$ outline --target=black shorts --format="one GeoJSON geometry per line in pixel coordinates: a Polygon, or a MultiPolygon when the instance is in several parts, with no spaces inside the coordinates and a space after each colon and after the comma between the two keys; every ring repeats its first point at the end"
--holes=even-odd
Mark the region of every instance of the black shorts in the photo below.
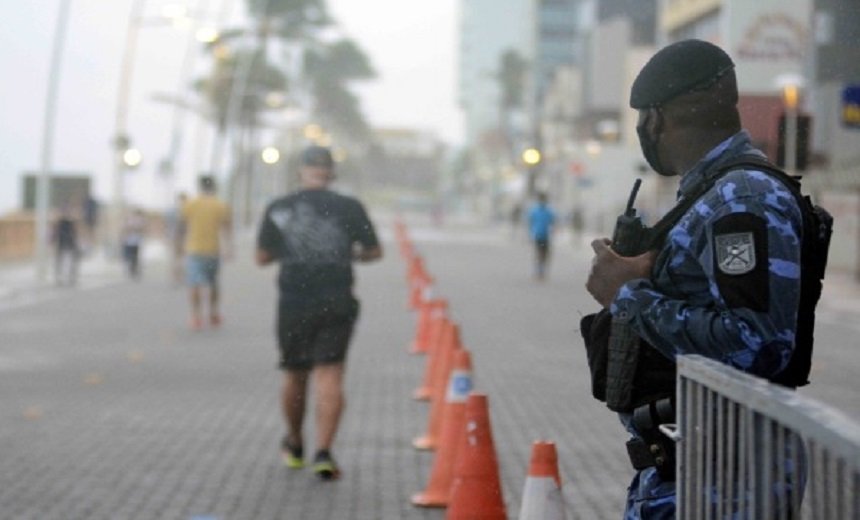
{"type": "Polygon", "coordinates": [[[314,365],[337,363],[344,361],[355,324],[359,314],[359,302],[354,298],[350,296],[299,305],[293,303],[287,304],[281,303],[278,308],[277,331],[280,353],[279,367],[283,369],[300,370],[311,369],[314,365]]]}

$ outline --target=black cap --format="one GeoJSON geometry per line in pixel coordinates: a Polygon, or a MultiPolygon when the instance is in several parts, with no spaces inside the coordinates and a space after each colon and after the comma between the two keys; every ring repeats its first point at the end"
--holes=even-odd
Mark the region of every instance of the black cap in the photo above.
{"type": "Polygon", "coordinates": [[[208,191],[214,191],[215,187],[215,178],[211,175],[201,175],[199,179],[199,185],[201,189],[208,191]]]}
{"type": "Polygon", "coordinates": [[[302,152],[302,162],[304,165],[331,168],[334,163],[332,155],[328,148],[316,145],[311,145],[302,152]]]}
{"type": "Polygon", "coordinates": [[[671,44],[657,52],[642,69],[634,81],[631,89],[630,106],[636,109],[646,108],[664,103],[682,94],[711,85],[726,73],[734,68],[734,63],[726,52],[712,44],[701,40],[689,39],[671,44]]]}

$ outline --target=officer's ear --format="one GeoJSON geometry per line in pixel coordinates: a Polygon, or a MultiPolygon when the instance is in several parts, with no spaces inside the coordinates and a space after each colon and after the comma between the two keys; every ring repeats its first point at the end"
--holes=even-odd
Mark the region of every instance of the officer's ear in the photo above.
{"type": "Polygon", "coordinates": [[[650,108],[649,123],[652,126],[651,131],[652,135],[659,136],[665,130],[666,124],[666,119],[663,108],[659,105],[650,108]]]}

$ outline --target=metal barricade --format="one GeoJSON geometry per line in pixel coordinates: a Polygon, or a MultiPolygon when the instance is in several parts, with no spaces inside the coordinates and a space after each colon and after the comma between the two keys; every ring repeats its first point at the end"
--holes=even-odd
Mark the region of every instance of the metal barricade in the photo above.
{"type": "Polygon", "coordinates": [[[803,519],[826,520],[860,519],[860,425],[839,412],[817,401],[701,356],[679,356],[678,385],[677,466],[678,518],[699,520],[716,519],[803,519]]]}

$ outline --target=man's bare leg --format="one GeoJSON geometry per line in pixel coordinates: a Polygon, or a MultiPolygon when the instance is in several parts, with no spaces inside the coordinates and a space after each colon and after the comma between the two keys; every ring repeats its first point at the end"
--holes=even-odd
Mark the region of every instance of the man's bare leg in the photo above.
{"type": "Polygon", "coordinates": [[[345,403],[343,388],[344,363],[316,365],[313,371],[316,402],[317,450],[329,450],[335,438],[345,403]]]}
{"type": "Polygon", "coordinates": [[[281,400],[283,417],[287,428],[287,441],[291,446],[298,447],[303,445],[302,430],[306,405],[307,387],[309,370],[285,370],[284,375],[281,400]]]}
{"type": "Polygon", "coordinates": [[[201,293],[201,288],[195,284],[189,289],[191,308],[191,325],[193,329],[198,329],[202,326],[201,293]]]}
{"type": "Polygon", "coordinates": [[[210,285],[209,300],[210,322],[212,325],[216,326],[221,324],[222,318],[219,309],[219,287],[216,281],[210,285]]]}

